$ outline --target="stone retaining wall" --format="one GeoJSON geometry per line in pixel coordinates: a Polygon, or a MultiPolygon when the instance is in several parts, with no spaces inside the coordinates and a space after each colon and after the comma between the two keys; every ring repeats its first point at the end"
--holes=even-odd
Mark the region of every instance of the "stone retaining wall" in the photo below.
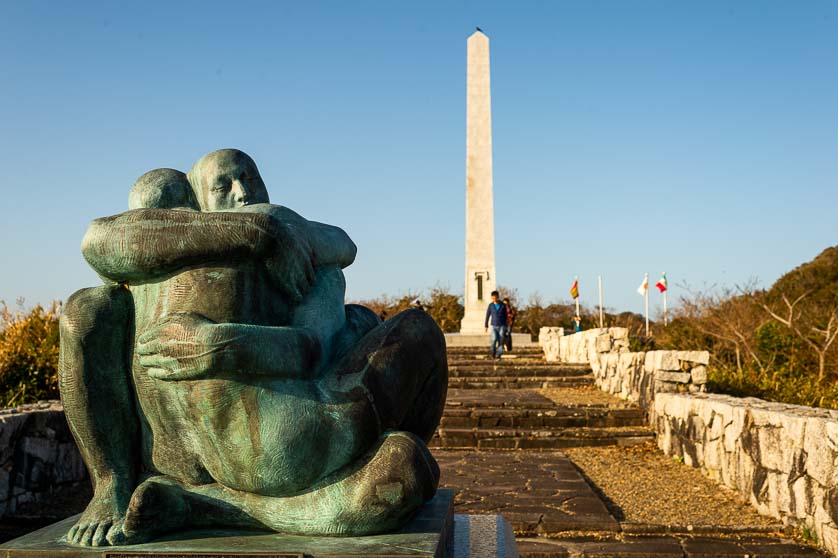
{"type": "Polygon", "coordinates": [[[539,343],[544,348],[546,360],[570,363],[585,363],[592,362],[596,354],[606,352],[621,352],[628,351],[628,330],[624,328],[614,328],[592,329],[565,335],[562,328],[542,327],[539,334],[539,343]]]}
{"type": "Polygon", "coordinates": [[[16,515],[21,504],[44,501],[57,491],[88,480],[87,472],[67,424],[62,407],[58,401],[51,401],[0,410],[0,517],[11,517],[16,515]]]}
{"type": "Polygon", "coordinates": [[[659,446],[665,454],[683,459],[686,464],[700,468],[710,477],[738,492],[762,514],[777,518],[786,523],[810,530],[823,548],[838,557],[838,411],[768,402],[754,398],[741,398],[705,393],[709,353],[705,351],[669,351],[629,352],[626,331],[621,328],[590,330],[561,337],[555,335],[545,339],[544,349],[547,360],[590,364],[597,384],[604,391],[636,403],[647,412],[659,446]]]}
{"type": "Polygon", "coordinates": [[[834,555],[838,555],[838,411],[769,402],[754,398],[742,398],[713,394],[685,395],[658,393],[654,402],[653,417],[659,447],[668,455],[683,458],[684,462],[694,467],[699,467],[712,478],[737,491],[763,514],[781,519],[786,523],[809,529],[817,537],[819,544],[834,555]]]}
{"type": "MultiPolygon", "coordinates": [[[[628,330],[624,328],[604,328],[588,330],[564,336],[549,330],[539,337],[548,361],[590,364],[597,385],[605,391],[639,404],[645,409],[650,409],[655,393],[700,392],[705,390],[709,353],[705,351],[667,351],[629,352],[628,330]]],[[[553,328],[542,328],[542,332],[553,328]]]]}

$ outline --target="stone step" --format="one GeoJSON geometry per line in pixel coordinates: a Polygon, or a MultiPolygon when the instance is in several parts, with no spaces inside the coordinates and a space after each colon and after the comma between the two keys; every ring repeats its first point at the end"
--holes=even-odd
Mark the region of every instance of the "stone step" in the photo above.
{"type": "MultiPolygon", "coordinates": [[[[502,357],[506,358],[511,358],[525,356],[543,356],[545,351],[539,346],[528,346],[515,349],[511,352],[505,350],[502,357]]],[[[448,355],[489,355],[490,349],[487,343],[487,346],[471,347],[448,347],[447,350],[448,355]]]]}
{"type": "Polygon", "coordinates": [[[474,368],[490,369],[497,368],[557,368],[590,370],[590,365],[586,364],[577,364],[553,362],[547,362],[543,360],[531,359],[503,359],[497,360],[487,359],[483,360],[479,359],[448,359],[447,364],[451,367],[474,368]]]}
{"type": "MultiPolygon", "coordinates": [[[[447,348],[449,353],[477,353],[489,350],[489,342],[487,341],[485,345],[453,345],[447,348]]],[[[539,345],[523,345],[519,347],[513,347],[511,351],[507,351],[504,347],[504,354],[509,354],[513,355],[531,353],[543,353],[544,349],[539,345]]]]}
{"type": "Polygon", "coordinates": [[[592,409],[638,409],[632,403],[608,395],[593,386],[560,388],[552,390],[552,398],[546,396],[538,390],[530,389],[463,390],[457,389],[448,389],[446,408],[477,409],[514,409],[537,410],[573,409],[582,412],[592,409]]]}
{"type": "Polygon", "coordinates": [[[534,449],[550,450],[575,447],[616,445],[628,446],[646,443],[655,439],[649,428],[637,427],[619,427],[607,428],[573,427],[543,430],[508,428],[466,428],[447,427],[439,428],[428,447],[451,449],[501,449],[505,450],[534,449]]]}
{"type": "Polygon", "coordinates": [[[480,366],[484,367],[503,366],[516,366],[520,367],[527,366],[578,366],[574,365],[563,364],[559,362],[548,362],[541,358],[512,358],[508,359],[504,358],[500,359],[482,358],[463,358],[457,357],[448,359],[448,366],[480,366]]]}
{"type": "Polygon", "coordinates": [[[449,377],[522,377],[531,376],[554,377],[576,377],[587,376],[592,373],[590,367],[582,366],[544,365],[510,366],[464,365],[453,366],[449,365],[449,377]]]}
{"type": "Polygon", "coordinates": [[[552,535],[565,532],[594,532],[617,533],[619,525],[600,498],[569,459],[560,453],[548,452],[469,451],[434,449],[433,453],[441,469],[440,486],[456,490],[455,507],[457,513],[472,514],[500,513],[512,526],[517,536],[552,535]]]}
{"type": "Polygon", "coordinates": [[[593,377],[589,375],[583,376],[557,376],[553,377],[547,376],[495,376],[465,377],[449,376],[448,385],[450,389],[487,389],[491,390],[504,389],[539,389],[573,387],[580,387],[593,385],[593,377]]]}
{"type": "Polygon", "coordinates": [[[736,558],[743,557],[828,558],[827,554],[809,546],[774,536],[762,533],[730,535],[720,528],[719,532],[702,534],[686,533],[682,535],[605,535],[601,533],[564,538],[560,536],[555,538],[527,536],[515,536],[521,558],[563,558],[574,557],[597,558],[736,558]]]}
{"type": "Polygon", "coordinates": [[[528,409],[488,408],[476,409],[456,407],[446,407],[440,423],[440,428],[478,428],[482,429],[505,428],[530,429],[547,429],[577,427],[594,427],[598,428],[621,427],[642,427],[646,425],[645,413],[639,409],[613,409],[598,407],[559,407],[551,409],[528,409]]]}

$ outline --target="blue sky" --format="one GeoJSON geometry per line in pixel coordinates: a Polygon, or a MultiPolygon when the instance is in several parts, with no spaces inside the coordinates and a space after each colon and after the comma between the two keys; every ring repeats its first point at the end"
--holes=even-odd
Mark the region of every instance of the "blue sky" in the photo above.
{"type": "MultiPolygon", "coordinates": [[[[445,2],[86,3],[0,2],[0,233],[5,244],[0,265],[0,299],[47,302],[100,282],[82,259],[78,246],[89,220],[126,210],[129,186],[143,172],[161,166],[186,170],[203,154],[222,147],[239,147],[255,157],[273,199],[313,219],[342,226],[360,246],[357,261],[347,272],[349,299],[404,293],[440,284],[462,292],[464,243],[465,41],[477,24],[491,37],[497,273],[501,284],[548,299],[566,299],[574,275],[579,275],[583,302],[595,303],[596,275],[603,275],[607,307],[642,312],[642,299],[634,292],[647,270],[654,282],[665,269],[672,285],[737,284],[756,277],[764,285],[838,241],[838,1],[801,2],[445,2]]],[[[670,301],[681,291],[673,285],[670,301]]]]}

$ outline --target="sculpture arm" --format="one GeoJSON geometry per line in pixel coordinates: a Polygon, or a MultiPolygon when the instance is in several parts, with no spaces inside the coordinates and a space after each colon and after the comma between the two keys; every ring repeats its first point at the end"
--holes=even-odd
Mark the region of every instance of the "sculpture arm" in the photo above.
{"type": "Polygon", "coordinates": [[[335,226],[308,220],[287,207],[267,204],[255,204],[238,208],[238,212],[254,212],[268,214],[280,223],[291,226],[298,230],[310,245],[316,267],[338,265],[342,268],[348,267],[354,262],[358,248],[346,232],[342,229],[335,226]]]}
{"type": "Polygon", "coordinates": [[[303,328],[259,326],[240,324],[218,324],[216,333],[220,338],[228,340],[232,349],[226,363],[222,363],[219,372],[233,374],[238,377],[251,376],[268,376],[292,379],[310,379],[315,375],[322,354],[321,345],[316,335],[312,331],[303,328]]]}
{"type": "Polygon", "coordinates": [[[225,212],[204,213],[159,209],[139,209],[125,212],[117,215],[94,220],[89,227],[82,242],[82,253],[89,264],[102,277],[118,282],[129,282],[160,277],[187,266],[212,261],[264,256],[271,248],[273,238],[279,235],[277,224],[267,215],[225,212]]]}
{"type": "Polygon", "coordinates": [[[172,314],[166,321],[138,338],[136,349],[141,365],[147,368],[151,377],[163,380],[193,380],[214,377],[235,377],[241,379],[254,376],[267,376],[290,379],[309,379],[314,376],[322,354],[320,341],[315,333],[305,328],[277,327],[213,322],[197,313],[172,314]]]}
{"type": "Polygon", "coordinates": [[[345,231],[338,227],[308,220],[309,230],[309,237],[316,261],[318,266],[338,265],[342,268],[346,268],[354,262],[357,252],[357,247],[345,231]]]}

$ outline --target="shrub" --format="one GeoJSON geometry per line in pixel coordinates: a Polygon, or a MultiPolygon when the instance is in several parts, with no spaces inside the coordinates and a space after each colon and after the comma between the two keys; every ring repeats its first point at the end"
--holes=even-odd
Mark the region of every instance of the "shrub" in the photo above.
{"type": "Polygon", "coordinates": [[[691,292],[683,298],[668,327],[655,329],[655,344],[659,349],[708,350],[711,355],[708,377],[710,391],[738,396],[750,396],[787,403],[838,409],[838,351],[825,334],[831,328],[834,337],[834,317],[838,311],[838,298],[833,290],[822,296],[811,298],[819,304],[809,303],[808,293],[816,291],[786,292],[789,283],[781,281],[769,291],[756,290],[752,285],[733,289],[714,289],[704,292],[691,292]]]}
{"type": "Polygon", "coordinates": [[[38,304],[26,313],[22,309],[12,312],[4,302],[0,301],[0,406],[9,407],[45,399],[58,399],[59,318],[61,306],[55,302],[48,311],[38,304]]]}

